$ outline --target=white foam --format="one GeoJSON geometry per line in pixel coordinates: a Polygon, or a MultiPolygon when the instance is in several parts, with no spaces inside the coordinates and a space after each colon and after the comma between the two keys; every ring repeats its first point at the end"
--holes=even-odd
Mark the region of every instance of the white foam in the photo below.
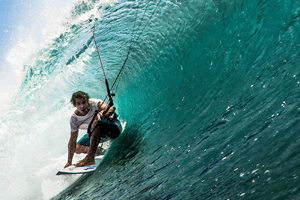
{"type": "MultiPolygon", "coordinates": [[[[61,24],[64,20],[64,16],[68,14],[75,2],[71,0],[37,1],[32,2],[28,0],[16,2],[16,6],[22,6],[21,12],[17,14],[15,24],[12,24],[11,35],[11,39],[8,43],[5,53],[5,61],[2,62],[0,73],[0,91],[1,95],[0,102],[0,140],[2,144],[0,148],[0,157],[2,168],[0,175],[1,198],[6,199],[48,199],[58,193],[74,181],[77,178],[71,178],[55,177],[56,171],[66,163],[67,155],[59,156],[66,153],[69,134],[69,125],[61,122],[69,122],[70,107],[54,112],[50,115],[46,113],[40,113],[44,110],[37,109],[34,102],[27,102],[30,106],[21,108],[13,107],[12,105],[15,95],[19,89],[24,77],[23,72],[24,65],[31,64],[34,60],[38,50],[50,41],[65,27],[61,24]],[[42,118],[36,124],[38,118],[42,118]]],[[[51,97],[50,94],[46,94],[45,98],[51,97]]]]}
{"type": "MultiPolygon", "coordinates": [[[[72,0],[34,1],[25,0],[17,2],[24,12],[19,13],[19,18],[14,25],[11,42],[6,52],[6,62],[1,66],[0,75],[0,91],[1,95],[0,102],[0,141],[2,145],[0,147],[0,158],[2,166],[2,170],[0,170],[0,178],[1,198],[6,199],[48,199],[60,192],[76,180],[79,176],[55,176],[56,172],[67,163],[67,146],[70,135],[70,131],[68,122],[74,108],[68,102],[68,91],[58,91],[58,88],[62,90],[68,90],[68,85],[64,84],[65,77],[72,73],[71,71],[63,74],[56,74],[51,77],[50,81],[34,87],[39,89],[23,92],[25,96],[30,94],[30,101],[25,103],[23,107],[13,104],[13,101],[22,81],[24,77],[23,71],[24,65],[29,65],[35,62],[37,52],[50,42],[61,33],[64,33],[66,28],[63,23],[74,3],[72,0]]],[[[83,61],[89,60],[89,55],[93,49],[91,48],[75,62],[74,69],[80,70],[85,65],[83,61]]],[[[89,15],[100,11],[94,9],[87,14],[78,18],[79,22],[89,15]]],[[[104,0],[100,2],[110,4],[115,1],[104,0]]]]}
{"type": "MultiPolygon", "coordinates": [[[[9,108],[11,104],[8,104],[18,90],[22,81],[24,75],[23,74],[24,65],[29,64],[34,60],[34,55],[36,55],[37,51],[52,40],[64,28],[62,25],[64,19],[68,14],[76,2],[70,0],[36,1],[25,0],[19,1],[12,5],[16,9],[14,14],[15,24],[11,24],[11,27],[9,31],[11,36],[9,41],[7,41],[5,53],[5,61],[1,61],[0,78],[0,90],[1,94],[0,103],[0,113],[2,113],[9,108]]],[[[1,115],[0,119],[4,117],[1,115]]]]}

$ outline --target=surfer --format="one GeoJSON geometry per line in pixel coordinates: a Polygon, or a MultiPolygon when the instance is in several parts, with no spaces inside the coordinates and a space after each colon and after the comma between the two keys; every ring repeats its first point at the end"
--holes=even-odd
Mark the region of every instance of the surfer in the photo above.
{"type": "Polygon", "coordinates": [[[85,159],[84,159],[75,166],[91,165],[95,163],[94,158],[99,143],[102,143],[107,141],[116,139],[120,135],[122,128],[119,121],[116,119],[108,118],[116,115],[114,112],[116,108],[110,107],[104,116],[103,113],[107,108],[107,104],[100,100],[91,99],[87,93],[79,91],[72,94],[71,102],[76,108],[70,119],[71,134],[68,145],[68,159],[67,164],[63,167],[65,168],[72,165],[72,160],[75,152],[76,154],[84,153],[88,153],[85,159]],[[92,135],[86,134],[76,143],[78,136],[78,129],[86,129],[92,120],[96,110],[100,111],[99,112],[93,123],[95,127],[92,133],[92,135]]]}

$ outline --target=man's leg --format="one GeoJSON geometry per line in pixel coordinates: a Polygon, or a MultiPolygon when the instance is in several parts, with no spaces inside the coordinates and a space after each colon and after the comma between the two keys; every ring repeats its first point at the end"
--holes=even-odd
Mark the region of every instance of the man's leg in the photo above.
{"type": "Polygon", "coordinates": [[[99,143],[101,138],[101,123],[102,122],[98,123],[94,131],[93,132],[91,137],[90,148],[89,148],[87,156],[80,162],[75,165],[77,167],[82,166],[95,164],[95,160],[94,157],[99,143]]]}
{"type": "Polygon", "coordinates": [[[89,147],[87,146],[82,145],[78,144],[76,144],[76,148],[75,153],[77,154],[81,154],[82,153],[87,154],[89,149],[89,147]]]}
{"type": "Polygon", "coordinates": [[[87,135],[89,134],[85,134],[78,142],[77,141],[75,153],[78,154],[83,153],[87,154],[89,149],[90,144],[90,140],[91,138],[87,135]]]}

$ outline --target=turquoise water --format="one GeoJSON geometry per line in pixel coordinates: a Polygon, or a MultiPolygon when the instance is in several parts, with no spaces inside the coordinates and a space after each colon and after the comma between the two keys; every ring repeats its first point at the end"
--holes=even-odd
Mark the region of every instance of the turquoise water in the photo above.
{"type": "MultiPolygon", "coordinates": [[[[29,148],[31,157],[38,159],[43,155],[51,157],[51,164],[45,157],[35,165],[43,170],[39,172],[45,176],[27,189],[33,192],[23,198],[51,198],[55,199],[298,199],[300,191],[299,184],[300,151],[299,124],[300,110],[299,97],[300,81],[299,77],[300,35],[300,3],[296,1],[168,1],[122,1],[103,4],[97,1],[88,1],[78,4],[67,19],[60,34],[36,55],[34,61],[23,68],[26,74],[13,106],[22,111],[11,116],[25,132],[13,127],[13,137],[5,137],[11,143],[22,140],[21,146],[29,148]],[[56,162],[63,166],[66,159],[66,147],[69,137],[68,119],[73,109],[68,101],[73,91],[84,90],[92,97],[105,99],[106,89],[95,46],[92,39],[92,29],[94,31],[108,81],[112,85],[130,50],[129,56],[116,85],[114,102],[125,129],[121,136],[113,143],[100,166],[94,174],[77,177],[53,178],[49,171],[54,173],[58,166],[52,164],[56,162]],[[45,195],[50,187],[57,188],[51,194],[45,195]],[[25,112],[33,113],[30,117],[25,112]]],[[[22,177],[33,182],[36,172],[22,177]]],[[[15,123],[10,118],[4,123],[8,126],[15,123]]],[[[23,155],[12,155],[15,161],[23,155]]]]}

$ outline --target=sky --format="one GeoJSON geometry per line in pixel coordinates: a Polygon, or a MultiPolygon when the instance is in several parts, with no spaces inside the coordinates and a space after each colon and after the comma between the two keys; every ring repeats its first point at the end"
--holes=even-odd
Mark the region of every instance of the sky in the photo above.
{"type": "Polygon", "coordinates": [[[0,39],[1,37],[0,44],[0,58],[1,64],[4,60],[4,56],[5,57],[3,54],[8,47],[8,45],[10,38],[10,34],[12,31],[12,29],[11,22],[14,21],[14,17],[13,12],[14,14],[16,10],[17,11],[15,7],[14,9],[14,1],[8,0],[0,0],[0,22],[1,20],[0,27],[0,39]]]}
{"type": "Polygon", "coordinates": [[[15,57],[23,57],[28,55],[24,55],[28,50],[31,54],[35,47],[40,47],[44,44],[46,39],[51,37],[48,36],[56,34],[53,33],[62,22],[65,17],[69,14],[69,12],[77,0],[4,0],[0,0],[0,65],[0,72],[4,67],[3,62],[7,61],[8,54],[16,58],[10,58],[10,62],[20,58],[15,57]],[[25,47],[20,44],[26,45],[25,43],[30,46],[25,47]],[[15,53],[12,53],[12,48],[14,48],[15,53]],[[20,52],[23,55],[19,55],[20,52]]]}
{"type": "MultiPolygon", "coordinates": [[[[18,42],[23,41],[29,33],[30,29],[32,28],[33,22],[32,12],[38,12],[38,6],[37,1],[23,0],[0,0],[0,21],[1,19],[0,28],[0,72],[7,71],[11,64],[7,58],[9,53],[13,50],[10,49],[17,47],[18,42]]],[[[12,59],[18,60],[16,53],[15,58],[10,58],[12,59]]]]}
{"type": "Polygon", "coordinates": [[[6,96],[11,99],[11,95],[8,95],[8,91],[12,91],[15,87],[13,82],[15,78],[12,75],[10,66],[7,61],[6,57],[8,50],[12,47],[12,43],[14,34],[15,27],[13,22],[17,20],[17,15],[15,14],[19,12],[20,7],[16,7],[15,5],[18,1],[19,0],[14,1],[8,0],[0,0],[0,87],[1,99],[5,98],[5,99],[0,101],[3,105],[2,101],[7,101],[6,96]]]}

